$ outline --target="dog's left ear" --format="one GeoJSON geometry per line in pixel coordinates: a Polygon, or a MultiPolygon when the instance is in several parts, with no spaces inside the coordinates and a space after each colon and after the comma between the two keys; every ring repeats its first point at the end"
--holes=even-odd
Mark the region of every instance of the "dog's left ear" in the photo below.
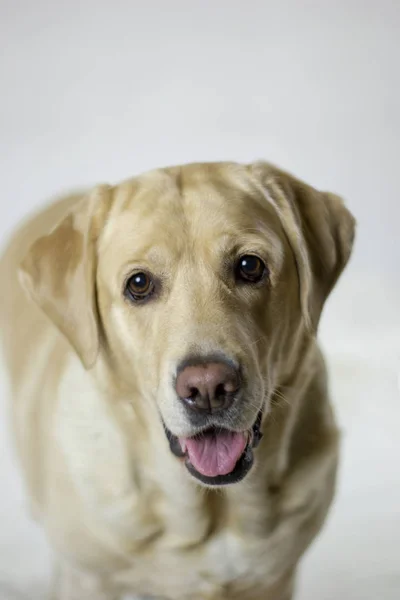
{"type": "Polygon", "coordinates": [[[340,197],[331,193],[319,191],[281,170],[267,163],[260,162],[251,166],[252,172],[260,183],[264,193],[277,209],[282,225],[295,256],[300,282],[301,303],[304,316],[316,331],[324,303],[349,260],[354,240],[356,221],[340,197]]]}
{"type": "Polygon", "coordinates": [[[85,368],[89,369],[95,364],[99,348],[99,337],[95,279],[97,264],[96,248],[98,236],[109,209],[110,187],[105,185],[97,187],[81,199],[56,227],[53,231],[37,240],[29,250],[20,267],[20,279],[23,286],[33,300],[68,340],[79,356],[85,368]]]}

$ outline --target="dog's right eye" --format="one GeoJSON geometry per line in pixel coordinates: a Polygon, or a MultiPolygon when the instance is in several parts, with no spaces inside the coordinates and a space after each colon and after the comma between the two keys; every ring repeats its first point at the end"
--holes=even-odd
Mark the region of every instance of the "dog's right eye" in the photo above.
{"type": "Polygon", "coordinates": [[[155,284],[152,278],[148,273],[142,272],[137,272],[131,276],[128,280],[126,284],[125,291],[127,297],[132,300],[137,302],[138,301],[144,300],[150,297],[154,291],[155,284]]]}

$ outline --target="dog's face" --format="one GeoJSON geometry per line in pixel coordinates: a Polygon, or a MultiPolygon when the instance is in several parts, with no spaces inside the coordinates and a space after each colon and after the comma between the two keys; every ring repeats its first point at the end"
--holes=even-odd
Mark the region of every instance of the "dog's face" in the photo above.
{"type": "Polygon", "coordinates": [[[268,165],[215,164],[186,166],[152,172],[114,188],[102,187],[94,191],[52,234],[36,242],[23,266],[25,279],[34,296],[75,347],[87,368],[96,362],[100,346],[103,355],[138,402],[156,403],[173,454],[184,459],[190,473],[208,486],[240,481],[252,466],[254,448],[259,441],[261,416],[268,413],[270,398],[285,373],[289,374],[299,348],[299,340],[316,328],[324,301],[349,257],[355,222],[338,197],[319,193],[268,165]]]}
{"type": "Polygon", "coordinates": [[[192,168],[150,174],[132,185],[115,191],[111,217],[104,229],[98,248],[98,286],[99,308],[106,333],[120,364],[127,365],[135,380],[140,397],[149,402],[156,401],[174,452],[191,456],[187,464],[207,483],[237,479],[251,463],[251,446],[257,442],[257,420],[273,387],[272,365],[288,319],[298,323],[301,313],[298,300],[296,266],[276,212],[255,187],[232,168],[192,168]],[[243,455],[239,468],[235,468],[243,455]]]}

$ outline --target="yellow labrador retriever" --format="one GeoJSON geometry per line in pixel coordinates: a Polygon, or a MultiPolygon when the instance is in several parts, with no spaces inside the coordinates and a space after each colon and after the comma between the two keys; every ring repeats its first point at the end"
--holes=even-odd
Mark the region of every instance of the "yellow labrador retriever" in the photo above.
{"type": "Polygon", "coordinates": [[[354,235],[355,221],[338,196],[319,192],[269,164],[195,164],[156,170],[116,186],[102,185],[85,195],[62,199],[26,223],[13,238],[1,262],[1,328],[12,385],[15,438],[33,513],[43,526],[57,557],[52,598],[59,600],[118,600],[125,593],[172,600],[290,600],[298,561],[325,521],[334,491],[338,449],[338,435],[328,396],[324,363],[315,338],[322,307],[349,258],[354,235]]]}

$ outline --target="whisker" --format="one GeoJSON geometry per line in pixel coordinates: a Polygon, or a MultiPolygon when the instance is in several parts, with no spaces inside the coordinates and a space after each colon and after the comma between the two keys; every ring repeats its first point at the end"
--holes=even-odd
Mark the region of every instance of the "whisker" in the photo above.
{"type": "Polygon", "coordinates": [[[276,388],[273,395],[278,398],[281,402],[276,403],[277,405],[281,405],[284,404],[287,406],[291,406],[292,404],[291,402],[285,394],[277,388],[276,388]]]}

